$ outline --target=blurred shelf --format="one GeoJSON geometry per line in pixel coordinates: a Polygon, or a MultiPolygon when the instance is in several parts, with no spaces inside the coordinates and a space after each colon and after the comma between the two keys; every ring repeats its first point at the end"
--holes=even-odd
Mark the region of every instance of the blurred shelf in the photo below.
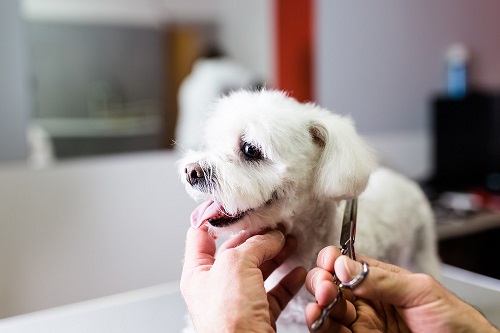
{"type": "Polygon", "coordinates": [[[488,212],[482,212],[470,216],[458,217],[453,217],[449,219],[440,221],[438,222],[436,227],[438,239],[442,240],[461,237],[477,233],[496,228],[500,228],[500,213],[488,212]]]}
{"type": "Polygon", "coordinates": [[[161,130],[161,120],[159,116],[151,115],[146,116],[134,116],[112,117],[86,118],[39,118],[34,121],[53,138],[84,138],[107,137],[127,137],[151,135],[159,134],[161,130]]]}

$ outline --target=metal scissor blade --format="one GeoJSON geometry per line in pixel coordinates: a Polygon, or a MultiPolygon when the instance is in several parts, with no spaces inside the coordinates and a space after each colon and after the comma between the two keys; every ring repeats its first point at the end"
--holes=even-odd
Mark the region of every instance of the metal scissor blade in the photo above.
{"type": "Polygon", "coordinates": [[[357,197],[346,202],[342,227],[341,233],[340,244],[342,248],[342,254],[348,254],[351,259],[356,260],[354,248],[354,244],[356,231],[357,207],[357,197]]]}
{"type": "Polygon", "coordinates": [[[352,213],[351,215],[353,200],[347,200],[345,206],[344,211],[344,215],[342,224],[340,242],[340,246],[342,247],[349,241],[350,237],[350,230],[352,218],[351,219],[352,213]]]}

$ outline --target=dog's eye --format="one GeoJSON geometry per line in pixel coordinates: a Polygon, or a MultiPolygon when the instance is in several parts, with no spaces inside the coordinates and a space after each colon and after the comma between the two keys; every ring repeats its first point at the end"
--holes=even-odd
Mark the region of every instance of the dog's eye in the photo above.
{"type": "Polygon", "coordinates": [[[244,155],[249,159],[260,159],[262,156],[260,149],[249,143],[245,142],[243,144],[241,149],[244,155]]]}

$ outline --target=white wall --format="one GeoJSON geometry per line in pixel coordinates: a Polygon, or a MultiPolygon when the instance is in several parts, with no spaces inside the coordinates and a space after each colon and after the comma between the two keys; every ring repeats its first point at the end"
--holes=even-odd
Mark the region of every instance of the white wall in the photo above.
{"type": "Polygon", "coordinates": [[[198,21],[199,20],[214,20],[217,16],[217,11],[216,0],[150,0],[146,1],[138,0],[22,0],[24,16],[31,20],[57,21],[95,23],[114,24],[144,25],[148,26],[161,24],[167,20],[171,21],[186,20],[198,21]]]}
{"type": "Polygon", "coordinates": [[[500,89],[500,22],[498,18],[500,3],[496,0],[484,0],[479,3],[467,0],[452,0],[403,2],[395,0],[382,0],[369,2],[317,0],[316,13],[316,69],[315,73],[318,102],[328,108],[344,114],[350,114],[357,124],[358,128],[382,154],[382,159],[406,174],[418,178],[425,178],[431,172],[432,164],[430,157],[432,146],[430,138],[430,99],[435,93],[445,91],[445,53],[450,44],[462,42],[469,46],[472,53],[472,80],[477,86],[500,89]]]}
{"type": "Polygon", "coordinates": [[[396,130],[409,130],[420,129],[428,126],[428,103],[431,96],[445,88],[444,56],[447,48],[455,42],[462,42],[469,46],[473,54],[472,79],[476,84],[490,88],[500,88],[500,21],[498,17],[500,3],[495,0],[483,0],[480,4],[466,0],[453,0],[402,2],[395,0],[384,0],[372,2],[360,2],[317,0],[317,76],[318,99],[324,105],[345,113],[351,113],[356,120],[361,131],[365,133],[396,130]]]}
{"type": "Polygon", "coordinates": [[[274,10],[273,1],[265,0],[220,0],[219,20],[220,25],[220,41],[230,55],[246,66],[252,69],[264,80],[271,86],[276,82],[274,75],[275,71],[274,54],[275,43],[274,24],[274,10]]]}

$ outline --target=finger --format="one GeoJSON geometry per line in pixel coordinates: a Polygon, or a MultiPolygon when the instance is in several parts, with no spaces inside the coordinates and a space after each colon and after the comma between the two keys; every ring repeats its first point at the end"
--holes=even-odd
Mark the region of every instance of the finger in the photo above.
{"type": "Polygon", "coordinates": [[[268,293],[268,299],[271,313],[275,320],[276,320],[286,306],[289,302],[297,293],[300,289],[304,283],[306,277],[307,271],[302,267],[297,267],[289,273],[272,289],[268,293]]]}
{"type": "MultiPolygon", "coordinates": [[[[324,308],[333,302],[337,297],[339,293],[339,287],[334,283],[332,274],[320,268],[316,268],[309,273],[306,279],[306,286],[310,292],[312,292],[316,299],[317,303],[320,307],[324,308]]],[[[341,298],[332,310],[330,316],[334,318],[339,322],[345,325],[349,325],[356,320],[356,312],[355,308],[351,302],[347,302],[344,293],[341,298]]]]}
{"type": "Polygon", "coordinates": [[[245,242],[251,235],[250,233],[246,232],[242,232],[235,236],[230,238],[223,243],[219,248],[218,252],[220,253],[228,249],[237,247],[238,246],[245,242]]]}
{"type": "Polygon", "coordinates": [[[210,266],[214,263],[215,259],[214,257],[216,249],[216,243],[212,236],[210,235],[206,226],[202,226],[198,229],[190,228],[188,230],[186,240],[186,245],[183,270],[189,270],[197,267],[209,265],[210,266]]]}
{"type": "Polygon", "coordinates": [[[378,267],[387,271],[388,271],[399,274],[413,274],[413,273],[409,271],[398,266],[376,260],[362,255],[358,255],[356,260],[361,260],[367,262],[370,266],[371,267],[378,267]]]}
{"type": "Polygon", "coordinates": [[[306,289],[314,296],[316,291],[317,285],[323,281],[330,281],[334,285],[333,276],[330,272],[318,267],[311,269],[308,274],[306,278],[306,289]]]}
{"type": "Polygon", "coordinates": [[[348,333],[352,331],[349,328],[342,324],[338,322],[330,316],[328,316],[323,324],[320,329],[314,331],[310,328],[314,321],[315,321],[321,316],[323,309],[322,307],[315,303],[309,303],[306,307],[305,311],[306,321],[308,327],[310,332],[318,333],[339,332],[344,333],[348,333]]]}
{"type": "Polygon", "coordinates": [[[280,266],[297,248],[298,244],[296,238],[292,236],[286,236],[285,244],[279,253],[273,258],[265,262],[260,266],[263,276],[264,280],[268,278],[270,274],[280,266]]]}
{"type": "MultiPolygon", "coordinates": [[[[230,238],[223,243],[219,248],[219,252],[221,252],[230,248],[234,248],[240,245],[245,242],[248,238],[252,236],[253,235],[249,233],[244,231],[235,236],[230,238]]],[[[285,234],[285,228],[282,224],[278,224],[277,229],[280,231],[284,234],[285,234]]],[[[262,231],[257,234],[263,234],[267,232],[272,229],[266,229],[262,231]]]]}
{"type": "MultiPolygon", "coordinates": [[[[426,304],[442,297],[442,287],[439,283],[429,276],[422,274],[410,274],[405,270],[399,267],[370,260],[374,265],[369,267],[369,272],[361,284],[351,292],[358,297],[374,301],[381,301],[399,307],[412,307],[426,304]]],[[[335,262],[335,271],[339,279],[344,283],[349,281],[362,272],[362,265],[358,262],[354,261],[346,256],[342,256],[335,262]]]]}
{"type": "MultiPolygon", "coordinates": [[[[347,326],[351,325],[356,319],[357,317],[356,309],[352,303],[347,301],[344,293],[342,293],[340,298],[335,305],[328,316],[335,319],[335,321],[347,326]]],[[[317,303],[324,308],[332,303],[338,295],[339,291],[338,287],[326,281],[325,281],[319,285],[316,291],[316,295],[317,303]],[[335,292],[331,293],[333,289],[335,292]]]]}
{"type": "Polygon", "coordinates": [[[285,243],[285,236],[280,230],[272,230],[262,235],[255,235],[246,240],[244,243],[235,248],[236,250],[240,252],[243,257],[248,258],[253,267],[260,267],[265,262],[275,257],[282,249],[285,243]]]}
{"type": "Polygon", "coordinates": [[[320,251],[317,257],[317,266],[331,272],[335,271],[334,270],[334,264],[338,257],[342,256],[341,255],[340,249],[334,246],[327,246],[320,251]]]}

